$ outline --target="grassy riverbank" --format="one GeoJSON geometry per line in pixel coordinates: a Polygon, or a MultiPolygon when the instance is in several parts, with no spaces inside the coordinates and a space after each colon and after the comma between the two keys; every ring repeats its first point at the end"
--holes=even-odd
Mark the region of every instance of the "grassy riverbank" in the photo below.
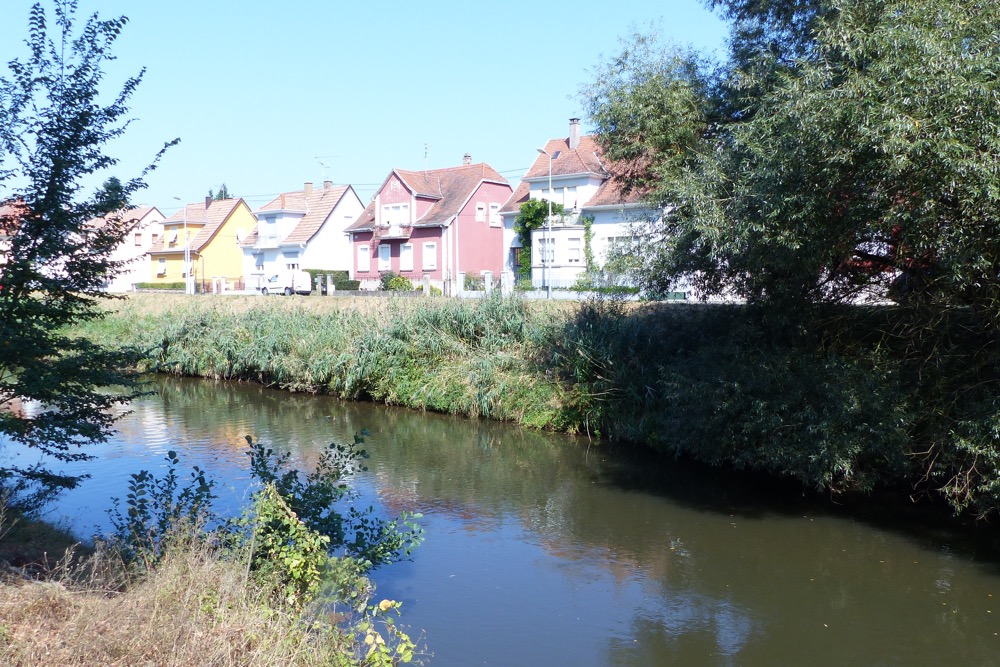
{"type": "Polygon", "coordinates": [[[993,358],[973,358],[960,321],[924,352],[896,343],[901,314],[890,307],[818,309],[807,326],[739,306],[693,304],[549,303],[497,297],[478,302],[442,299],[193,298],[140,295],[112,303],[109,316],[79,331],[100,343],[135,345],[144,350],[148,368],[176,374],[258,382],[279,388],[513,422],[528,426],[641,443],[668,454],[791,478],[821,492],[866,491],[884,485],[945,500],[956,510],[990,516],[1000,508],[1000,449],[992,406],[993,358]]]}
{"type": "Polygon", "coordinates": [[[358,644],[334,624],[308,626],[296,611],[280,607],[264,592],[245,580],[246,563],[225,558],[194,542],[171,550],[159,565],[144,576],[131,575],[109,554],[97,554],[71,568],[52,563],[53,568],[35,574],[44,580],[31,581],[8,575],[0,583],[0,662],[5,665],[171,665],[181,667],[256,665],[360,665],[358,644]]]}

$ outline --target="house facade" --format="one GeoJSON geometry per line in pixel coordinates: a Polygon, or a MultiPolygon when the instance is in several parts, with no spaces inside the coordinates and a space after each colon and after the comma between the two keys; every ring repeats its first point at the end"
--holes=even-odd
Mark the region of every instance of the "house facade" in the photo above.
{"type": "Polygon", "coordinates": [[[148,252],[151,262],[151,281],[162,283],[184,282],[190,272],[199,291],[242,289],[243,252],[242,243],[256,226],[256,219],[243,198],[216,200],[206,197],[204,204],[188,204],[163,221],[163,234],[148,252]],[[190,258],[190,266],[185,266],[186,249],[190,258]]]}
{"type": "Polygon", "coordinates": [[[427,277],[432,285],[449,293],[462,288],[457,283],[460,274],[477,275],[489,270],[497,277],[502,269],[503,222],[499,212],[503,203],[510,198],[512,190],[507,180],[486,163],[473,164],[467,153],[461,166],[423,171],[392,170],[356,222],[347,230],[353,247],[353,279],[361,281],[361,289],[378,289],[381,274],[389,271],[408,278],[416,287],[427,277]]]}
{"type": "Polygon", "coordinates": [[[326,180],[321,188],[314,188],[312,183],[306,182],[302,190],[283,193],[253,213],[257,224],[242,243],[244,284],[249,289],[259,289],[270,276],[288,271],[303,269],[341,270],[351,272],[353,268],[352,246],[346,232],[365,208],[351,185],[336,185],[326,180]]]}
{"type": "Polygon", "coordinates": [[[517,273],[521,242],[514,230],[514,222],[522,204],[530,199],[549,200],[564,207],[564,215],[554,217],[540,229],[531,230],[531,282],[534,287],[572,287],[584,273],[603,271],[615,248],[625,250],[637,241],[635,226],[655,215],[636,198],[625,198],[610,180],[594,137],[580,134],[579,119],[571,118],[568,137],[549,140],[539,152],[515,191],[501,209],[504,232],[503,269],[517,273]],[[594,265],[588,266],[588,253],[594,265]]]}
{"type": "MultiPolygon", "coordinates": [[[[136,283],[149,281],[151,273],[151,261],[148,251],[162,238],[164,215],[154,206],[139,206],[125,211],[122,215],[123,221],[131,226],[131,230],[112,253],[110,258],[114,261],[123,262],[123,268],[119,273],[108,280],[104,289],[109,292],[121,293],[134,290],[136,283]]],[[[88,223],[95,225],[106,224],[108,218],[99,218],[88,223]]]]}

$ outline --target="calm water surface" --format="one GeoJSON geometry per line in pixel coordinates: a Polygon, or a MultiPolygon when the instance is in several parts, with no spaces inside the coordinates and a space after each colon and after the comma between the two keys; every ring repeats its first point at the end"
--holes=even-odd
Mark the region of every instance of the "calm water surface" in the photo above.
{"type": "Polygon", "coordinates": [[[123,496],[129,472],[161,467],[166,451],[177,449],[184,464],[206,467],[222,488],[220,501],[237,507],[245,496],[247,475],[243,435],[250,434],[308,464],[321,444],[350,441],[355,430],[369,429],[369,470],[354,481],[364,498],[389,515],[405,509],[422,512],[427,539],[408,561],[377,572],[378,596],[403,600],[403,622],[427,643],[431,665],[1000,665],[1000,569],[995,550],[956,541],[950,533],[845,517],[784,491],[755,492],[720,474],[590,445],[588,441],[528,432],[508,426],[281,393],[254,387],[158,378],[154,395],[138,402],[120,424],[120,436],[98,450],[99,460],[89,465],[93,478],[66,496],[52,512],[83,535],[106,529],[110,496],[123,496]]]}

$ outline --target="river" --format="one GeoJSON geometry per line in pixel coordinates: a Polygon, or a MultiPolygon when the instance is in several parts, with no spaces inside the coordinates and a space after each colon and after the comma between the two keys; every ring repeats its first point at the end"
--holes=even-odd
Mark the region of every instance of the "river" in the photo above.
{"type": "Polygon", "coordinates": [[[307,465],[321,445],[333,441],[350,442],[354,431],[368,429],[369,470],[353,480],[363,500],[389,515],[404,510],[422,512],[426,539],[409,560],[377,571],[378,596],[403,600],[403,624],[426,644],[434,666],[497,665],[1000,665],[1000,559],[996,550],[939,527],[842,511],[785,486],[666,461],[637,452],[615,451],[584,439],[532,432],[505,425],[278,392],[258,387],[160,377],[153,380],[154,393],[134,403],[111,441],[91,449],[99,458],[86,466],[92,477],[60,500],[50,514],[84,536],[106,530],[110,496],[124,497],[128,475],[142,468],[159,469],[168,450],[177,450],[185,466],[201,465],[219,482],[220,504],[236,508],[245,499],[247,479],[244,435],[250,434],[307,465]]]}

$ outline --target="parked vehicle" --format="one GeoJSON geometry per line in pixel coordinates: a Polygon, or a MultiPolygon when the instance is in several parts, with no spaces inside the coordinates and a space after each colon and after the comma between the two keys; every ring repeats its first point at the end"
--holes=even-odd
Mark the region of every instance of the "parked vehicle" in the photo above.
{"type": "Polygon", "coordinates": [[[283,273],[275,274],[266,280],[264,285],[260,289],[260,293],[264,295],[271,294],[283,294],[287,296],[294,294],[307,295],[311,293],[312,289],[312,281],[309,273],[302,271],[290,271],[283,273]]]}

